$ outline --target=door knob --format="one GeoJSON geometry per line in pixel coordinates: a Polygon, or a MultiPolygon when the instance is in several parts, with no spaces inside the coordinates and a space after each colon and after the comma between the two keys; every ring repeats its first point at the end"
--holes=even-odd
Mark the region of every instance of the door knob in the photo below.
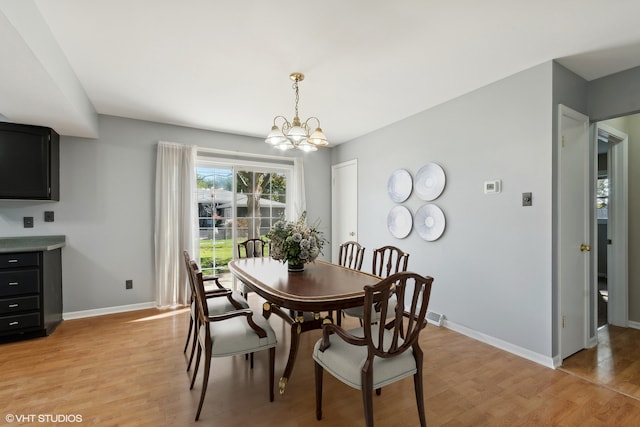
{"type": "Polygon", "coordinates": [[[582,244],[580,246],[580,251],[584,252],[585,251],[589,252],[591,250],[591,246],[590,245],[582,244]]]}

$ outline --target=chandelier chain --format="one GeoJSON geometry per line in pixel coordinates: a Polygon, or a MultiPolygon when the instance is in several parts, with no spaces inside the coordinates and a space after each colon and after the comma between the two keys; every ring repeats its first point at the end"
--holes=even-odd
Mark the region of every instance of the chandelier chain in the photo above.
{"type": "Polygon", "coordinates": [[[295,91],[295,117],[297,117],[299,116],[298,112],[299,94],[298,80],[297,78],[294,80],[293,87],[295,91]]]}

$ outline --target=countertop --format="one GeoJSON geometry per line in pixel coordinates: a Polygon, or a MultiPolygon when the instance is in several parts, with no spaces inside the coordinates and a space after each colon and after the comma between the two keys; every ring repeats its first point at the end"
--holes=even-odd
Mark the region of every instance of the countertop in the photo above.
{"type": "Polygon", "coordinates": [[[0,253],[21,252],[46,251],[54,250],[65,246],[66,237],[62,235],[52,235],[50,236],[33,236],[11,237],[0,237],[0,253]]]}

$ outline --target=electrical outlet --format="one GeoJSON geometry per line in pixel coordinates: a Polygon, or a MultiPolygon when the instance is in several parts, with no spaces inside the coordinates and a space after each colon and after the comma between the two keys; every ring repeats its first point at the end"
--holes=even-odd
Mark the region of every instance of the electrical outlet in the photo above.
{"type": "Polygon", "coordinates": [[[126,280],[126,289],[132,289],[133,287],[133,281],[131,280],[126,280]]]}
{"type": "Polygon", "coordinates": [[[24,228],[33,228],[34,226],[34,224],[33,217],[23,217],[24,228]]]}
{"type": "Polygon", "coordinates": [[[530,192],[525,192],[527,193],[522,193],[522,206],[532,206],[532,193],[530,192]]]}
{"type": "Polygon", "coordinates": [[[54,212],[52,211],[45,211],[44,214],[44,221],[47,222],[54,222],[54,212]]]}

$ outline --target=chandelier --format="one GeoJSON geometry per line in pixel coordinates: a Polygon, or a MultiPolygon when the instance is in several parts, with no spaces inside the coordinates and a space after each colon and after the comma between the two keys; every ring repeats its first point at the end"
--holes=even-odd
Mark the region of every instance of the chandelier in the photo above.
{"type": "Polygon", "coordinates": [[[308,152],[311,151],[317,151],[317,147],[322,146],[327,146],[328,142],[320,126],[318,117],[310,117],[302,123],[298,115],[299,90],[298,83],[304,79],[304,74],[295,72],[290,74],[290,79],[293,80],[293,88],[295,92],[295,115],[291,123],[283,116],[279,115],[274,118],[271,131],[264,141],[283,151],[295,148],[308,152]],[[315,130],[311,131],[312,127],[308,123],[315,120],[316,124],[315,130]],[[281,126],[277,125],[279,119],[281,122],[281,126]]]}

